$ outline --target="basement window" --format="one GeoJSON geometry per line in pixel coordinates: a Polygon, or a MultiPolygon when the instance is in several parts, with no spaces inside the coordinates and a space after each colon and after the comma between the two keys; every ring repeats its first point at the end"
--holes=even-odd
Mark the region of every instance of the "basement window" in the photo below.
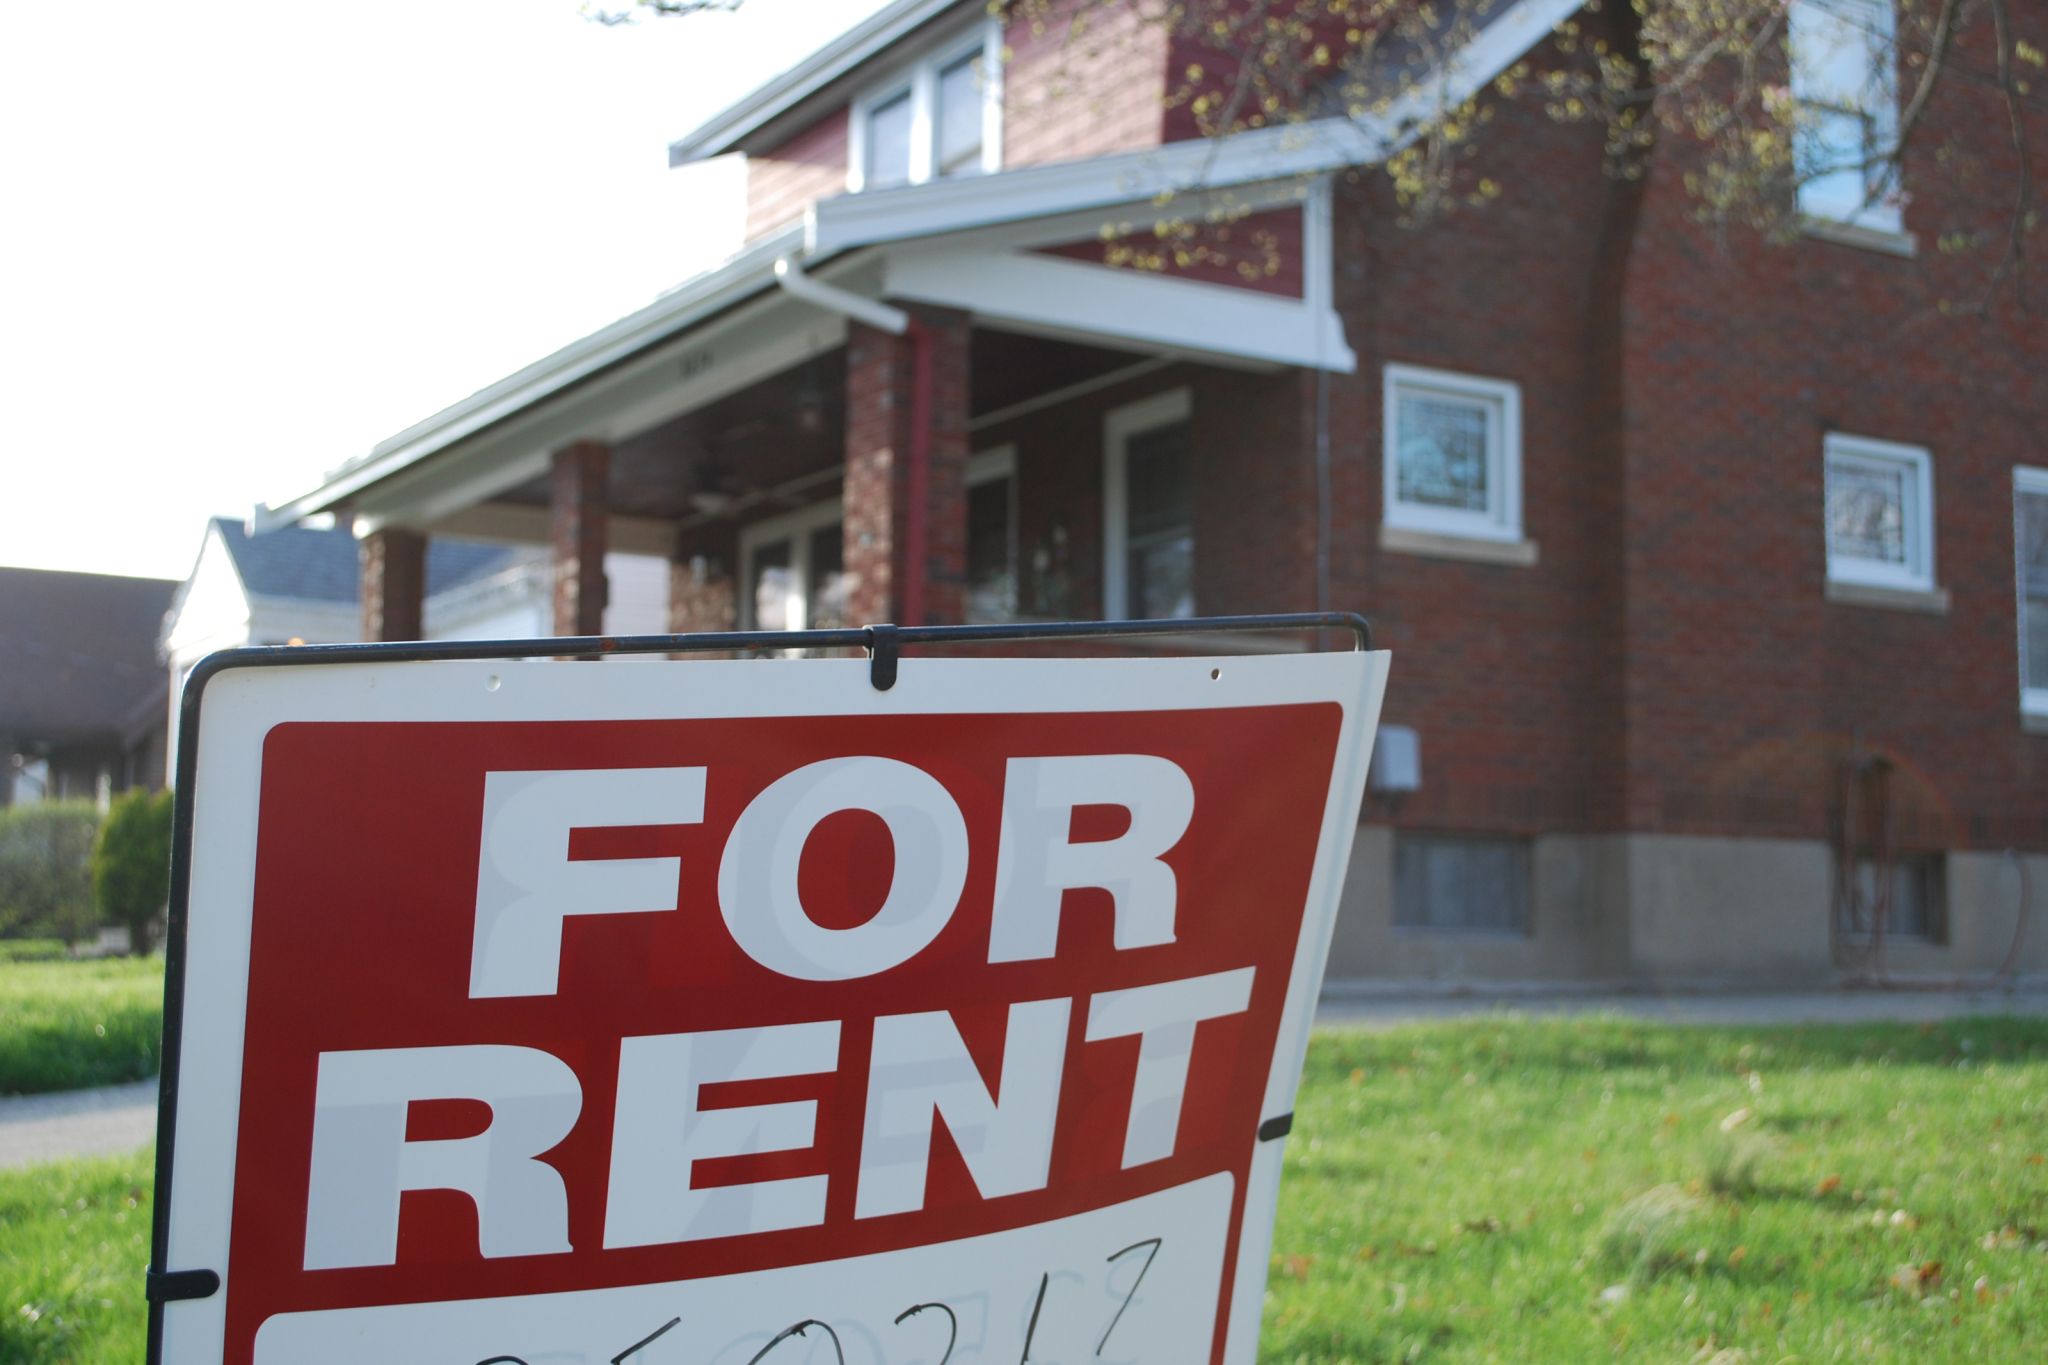
{"type": "Polygon", "coordinates": [[[924,183],[933,179],[980,174],[1000,170],[1001,80],[1001,25],[991,21],[938,48],[859,97],[852,105],[848,189],[855,191],[924,183]]]}
{"type": "Polygon", "coordinates": [[[1832,582],[1931,593],[1935,585],[1933,499],[1931,455],[1925,448],[1831,433],[1824,440],[1825,480],[1824,503],[1828,577],[1832,582]]]}
{"type": "Polygon", "coordinates": [[[2027,717],[2048,719],[2048,469],[2020,467],[2014,469],[2015,538],[2017,578],[2017,621],[2022,711],[2027,717]]]}
{"type": "Polygon", "coordinates": [[[1394,924],[1399,927],[1440,931],[1527,935],[1530,923],[1531,841],[1512,837],[1404,833],[1397,834],[1396,847],[1394,924]]]}
{"type": "Polygon", "coordinates": [[[1841,932],[1853,942],[1868,942],[1879,914],[1883,913],[1886,939],[1940,944],[1946,940],[1945,897],[1945,860],[1940,853],[1904,853],[1895,856],[1886,875],[1881,877],[1877,863],[1866,859],[1856,863],[1852,893],[1840,898],[1841,932]]]}

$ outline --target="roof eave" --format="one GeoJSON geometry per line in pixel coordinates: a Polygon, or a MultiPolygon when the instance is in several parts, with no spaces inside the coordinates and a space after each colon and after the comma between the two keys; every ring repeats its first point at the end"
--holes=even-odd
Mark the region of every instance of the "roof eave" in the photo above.
{"type": "Polygon", "coordinates": [[[741,141],[821,91],[900,40],[950,10],[965,4],[967,0],[896,0],[795,65],[717,113],[669,145],[669,164],[674,167],[735,151],[741,141]]]}
{"type": "Polygon", "coordinates": [[[252,516],[253,531],[260,534],[294,524],[305,517],[332,510],[355,493],[427,457],[450,444],[550,396],[593,373],[754,294],[773,287],[773,262],[802,248],[804,227],[798,222],[747,247],[724,264],[693,279],[636,312],[578,340],[378,444],[368,455],[333,472],[316,488],[278,504],[257,504],[252,516]]]}

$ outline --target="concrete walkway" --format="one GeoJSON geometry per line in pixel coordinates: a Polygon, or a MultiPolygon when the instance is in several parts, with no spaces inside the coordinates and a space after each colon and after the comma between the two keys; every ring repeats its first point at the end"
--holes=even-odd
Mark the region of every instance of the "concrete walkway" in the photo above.
{"type": "Polygon", "coordinates": [[[1551,1016],[1607,1013],[1680,1024],[1764,1025],[1812,1023],[1847,1024],[1887,1021],[1920,1022],[1978,1015],[2048,1016],[2048,991],[2035,986],[2011,991],[1975,992],[1858,989],[1817,992],[1743,993],[1699,992],[1559,993],[1555,991],[1485,991],[1425,996],[1332,991],[1317,1008],[1318,1025],[1380,1029],[1402,1025],[1498,1013],[1551,1016]]]}
{"type": "MultiPolygon", "coordinates": [[[[1499,990],[1437,995],[1344,993],[1340,987],[1317,1009],[1319,1025],[1381,1029],[1405,1024],[1500,1013],[1556,1016],[1601,1013],[1687,1024],[1741,1024],[1853,1023],[1889,1020],[1916,1022],[1986,1014],[2048,1015],[2048,990],[2036,988],[2010,992],[1840,991],[1805,993],[1558,993],[1554,990],[1499,990]]],[[[155,1138],[157,1083],[154,1079],[122,1086],[52,1095],[0,1098],[0,1169],[67,1157],[133,1151],[155,1138]]]]}
{"type": "Polygon", "coordinates": [[[0,1169],[71,1157],[133,1151],[155,1139],[158,1080],[151,1079],[119,1086],[53,1094],[0,1098],[0,1169]]]}

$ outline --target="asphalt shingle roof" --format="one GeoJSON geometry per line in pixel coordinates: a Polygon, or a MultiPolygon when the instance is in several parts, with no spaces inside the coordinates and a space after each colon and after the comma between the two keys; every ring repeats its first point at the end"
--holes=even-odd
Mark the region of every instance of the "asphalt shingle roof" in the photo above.
{"type": "Polygon", "coordinates": [[[156,657],[156,640],[177,584],[167,580],[0,567],[0,733],[18,741],[84,739],[120,733],[137,706],[165,684],[165,674],[156,657]]]}
{"type": "MultiPolygon", "coordinates": [[[[249,536],[244,522],[216,517],[213,523],[228,550],[247,593],[256,596],[351,604],[358,600],[358,547],[354,536],[345,526],[322,530],[293,526],[257,536],[249,536]]],[[[479,580],[510,566],[519,556],[517,549],[452,540],[430,540],[427,556],[427,592],[430,596],[479,580]]]]}

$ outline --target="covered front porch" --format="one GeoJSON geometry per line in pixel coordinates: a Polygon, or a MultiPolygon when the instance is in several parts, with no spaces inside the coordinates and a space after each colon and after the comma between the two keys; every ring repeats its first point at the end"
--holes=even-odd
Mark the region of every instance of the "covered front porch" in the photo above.
{"type": "MultiPolygon", "coordinates": [[[[1328,184],[1301,179],[1187,194],[1163,258],[1132,263],[1109,230],[1116,205],[1059,209],[1057,193],[1039,195],[1041,211],[999,221],[977,200],[971,224],[940,232],[928,187],[858,197],[859,231],[885,242],[830,251],[851,229],[814,216],[642,311],[389,440],[303,498],[258,513],[259,526],[326,512],[351,518],[361,543],[364,638],[418,638],[426,539],[443,535],[546,546],[553,568],[553,631],[566,635],[602,634],[607,551],[659,556],[670,562],[669,626],[676,631],[1226,613],[1317,605],[1315,373],[1352,366],[1330,299],[1328,184]]],[[[983,198],[1004,181],[1046,177],[1047,168],[984,179],[983,198]]]]}

